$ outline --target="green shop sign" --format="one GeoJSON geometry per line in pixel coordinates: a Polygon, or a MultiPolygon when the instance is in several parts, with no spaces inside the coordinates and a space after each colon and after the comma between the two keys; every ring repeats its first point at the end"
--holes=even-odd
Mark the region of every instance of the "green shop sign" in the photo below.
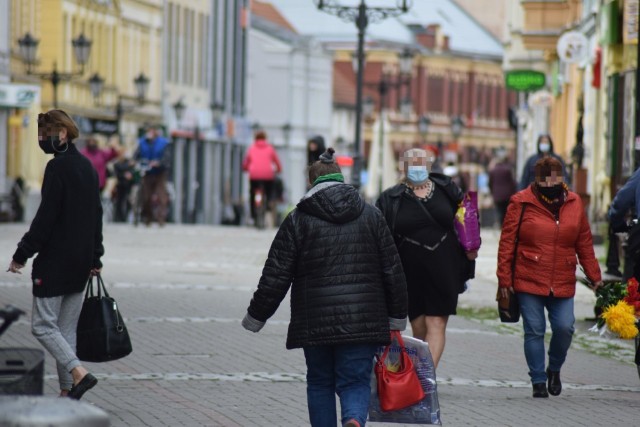
{"type": "Polygon", "coordinates": [[[545,87],[546,81],[545,74],[541,72],[532,70],[513,70],[505,72],[505,80],[507,88],[515,91],[526,92],[538,90],[545,87]]]}

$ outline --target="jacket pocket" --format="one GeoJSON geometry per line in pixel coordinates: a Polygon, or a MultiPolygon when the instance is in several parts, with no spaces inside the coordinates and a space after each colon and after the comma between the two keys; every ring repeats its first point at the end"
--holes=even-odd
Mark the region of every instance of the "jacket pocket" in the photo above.
{"type": "Polygon", "coordinates": [[[568,265],[575,266],[573,267],[577,266],[577,260],[576,256],[571,256],[573,257],[567,257],[566,260],[566,264],[568,265]]]}
{"type": "Polygon", "coordinates": [[[529,251],[524,250],[522,251],[521,252],[521,257],[525,260],[530,262],[537,263],[539,262],[541,257],[538,253],[534,253],[529,251]]]}

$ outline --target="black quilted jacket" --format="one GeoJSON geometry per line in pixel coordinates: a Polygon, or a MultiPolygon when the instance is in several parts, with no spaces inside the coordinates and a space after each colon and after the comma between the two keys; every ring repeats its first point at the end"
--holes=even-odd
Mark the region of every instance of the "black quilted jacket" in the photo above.
{"type": "Polygon", "coordinates": [[[397,250],[382,214],[374,207],[365,203],[354,188],[345,184],[329,182],[315,185],[286,218],[272,243],[257,289],[252,299],[242,326],[256,333],[274,313],[291,286],[291,318],[286,345],[288,349],[308,346],[365,343],[388,344],[391,329],[403,330],[406,326],[407,306],[406,282],[397,250]]]}

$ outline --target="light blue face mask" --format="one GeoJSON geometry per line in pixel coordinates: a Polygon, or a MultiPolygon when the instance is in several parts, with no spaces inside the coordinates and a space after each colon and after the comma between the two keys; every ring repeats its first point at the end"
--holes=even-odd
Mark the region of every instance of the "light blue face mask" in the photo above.
{"type": "Polygon", "coordinates": [[[427,167],[423,165],[423,166],[417,165],[419,166],[408,166],[407,175],[407,179],[411,184],[416,185],[420,185],[426,182],[429,176],[429,173],[427,167]]]}

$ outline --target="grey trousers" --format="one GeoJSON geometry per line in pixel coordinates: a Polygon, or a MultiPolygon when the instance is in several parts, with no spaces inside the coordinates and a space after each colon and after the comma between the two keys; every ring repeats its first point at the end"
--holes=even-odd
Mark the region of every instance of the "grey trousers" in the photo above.
{"type": "Polygon", "coordinates": [[[73,385],[71,370],[81,364],[76,355],[76,328],[82,306],[84,294],[82,292],[68,295],[46,298],[34,297],[32,315],[32,333],[56,361],[60,390],[70,390],[73,385]]]}

